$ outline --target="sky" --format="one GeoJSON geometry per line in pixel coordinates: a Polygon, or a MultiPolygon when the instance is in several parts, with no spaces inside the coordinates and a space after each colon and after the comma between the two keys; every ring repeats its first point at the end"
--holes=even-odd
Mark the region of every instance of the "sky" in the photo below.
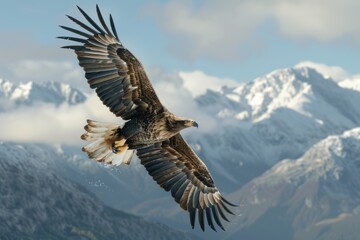
{"type": "MultiPolygon", "coordinates": [[[[207,89],[217,89],[223,85],[235,86],[262,76],[276,69],[298,66],[305,66],[314,68],[324,75],[328,75],[336,81],[359,79],[360,49],[360,0],[251,0],[163,1],[116,1],[106,0],[98,3],[104,17],[112,14],[120,40],[143,64],[162,103],[176,114],[196,119],[201,126],[197,131],[211,131],[217,122],[199,109],[193,97],[204,94],[207,89]]],[[[2,124],[0,128],[0,140],[20,141],[55,142],[79,145],[83,145],[79,137],[83,133],[84,119],[93,119],[101,121],[115,121],[114,117],[87,85],[83,71],[78,65],[75,54],[70,50],[59,48],[73,43],[55,37],[70,35],[58,25],[80,28],[67,18],[66,14],[85,21],[76,7],[77,4],[96,20],[96,1],[74,1],[64,0],[60,2],[15,0],[4,3],[0,9],[0,79],[10,80],[15,83],[32,81],[36,82],[55,81],[67,83],[88,93],[89,97],[85,103],[77,106],[62,105],[58,107],[50,105],[37,105],[26,109],[22,108],[1,114],[2,124]],[[59,132],[58,128],[67,130],[59,132]],[[31,121],[25,121],[31,117],[31,121]]]]}
{"type": "Polygon", "coordinates": [[[64,14],[83,19],[75,5],[81,6],[90,16],[95,17],[95,6],[98,2],[104,16],[112,13],[121,42],[140,59],[149,72],[159,69],[166,72],[201,73],[221,79],[247,82],[278,68],[291,67],[299,63],[306,61],[332,66],[340,66],[348,74],[357,74],[360,66],[360,2],[355,0],[260,0],[190,1],[160,1],[72,1],[66,0],[59,2],[41,0],[35,1],[16,0],[3,3],[0,12],[0,72],[0,77],[15,81],[37,81],[54,80],[72,82],[76,85],[83,75],[77,64],[74,54],[69,50],[60,49],[67,42],[55,37],[69,34],[58,25],[75,26],[64,14]]]}

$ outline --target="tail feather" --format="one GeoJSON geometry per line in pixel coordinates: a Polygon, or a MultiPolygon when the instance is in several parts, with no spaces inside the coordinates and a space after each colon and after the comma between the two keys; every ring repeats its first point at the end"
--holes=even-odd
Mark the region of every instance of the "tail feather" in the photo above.
{"type": "Polygon", "coordinates": [[[130,162],[134,154],[134,150],[128,150],[128,145],[126,144],[126,140],[121,134],[121,128],[123,127],[117,124],[99,122],[91,120],[87,120],[87,124],[84,128],[87,132],[82,135],[81,139],[88,141],[91,141],[91,143],[81,149],[87,153],[89,157],[100,162],[104,162],[110,164],[121,164],[122,162],[128,165],[130,162]]]}
{"type": "Polygon", "coordinates": [[[104,136],[104,134],[102,133],[92,133],[86,132],[88,133],[83,133],[85,134],[81,135],[81,139],[84,140],[89,141],[93,141],[100,140],[98,139],[104,136]]]}
{"type": "Polygon", "coordinates": [[[129,165],[133,157],[135,151],[133,150],[127,150],[125,153],[124,158],[123,156],[122,162],[127,165],[129,165]]]}

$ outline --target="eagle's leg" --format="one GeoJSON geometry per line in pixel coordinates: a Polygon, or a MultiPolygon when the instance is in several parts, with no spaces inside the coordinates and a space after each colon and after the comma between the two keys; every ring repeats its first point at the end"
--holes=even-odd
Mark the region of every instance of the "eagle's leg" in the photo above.
{"type": "Polygon", "coordinates": [[[129,165],[132,159],[134,152],[134,150],[128,150],[129,148],[128,144],[125,144],[126,140],[124,139],[120,139],[122,140],[116,141],[114,142],[112,148],[113,153],[117,154],[121,154],[125,152],[125,154],[122,161],[124,163],[127,165],[129,165]]]}
{"type": "Polygon", "coordinates": [[[121,159],[120,163],[129,164],[134,154],[134,150],[128,150],[129,148],[128,144],[126,144],[126,137],[122,135],[122,130],[121,126],[117,124],[103,123],[91,120],[88,120],[84,130],[88,131],[80,137],[84,140],[93,142],[83,148],[83,151],[87,153],[89,157],[100,162],[104,162],[109,164],[118,163],[118,159],[121,159]]]}
{"type": "Polygon", "coordinates": [[[112,149],[113,153],[117,154],[121,154],[128,149],[128,145],[126,144],[125,143],[126,140],[124,139],[122,139],[118,141],[114,141],[112,145],[112,149]]]}

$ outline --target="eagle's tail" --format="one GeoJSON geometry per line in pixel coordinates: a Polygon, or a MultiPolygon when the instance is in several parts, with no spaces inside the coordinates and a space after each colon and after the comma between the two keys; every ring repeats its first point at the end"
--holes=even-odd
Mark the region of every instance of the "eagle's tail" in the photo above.
{"type": "Polygon", "coordinates": [[[81,149],[87,153],[89,157],[100,162],[104,162],[110,164],[120,164],[122,163],[129,164],[134,154],[134,150],[128,150],[128,146],[125,142],[126,140],[121,134],[121,130],[122,126],[117,124],[99,122],[91,120],[87,120],[87,125],[84,127],[87,132],[82,135],[80,139],[91,141],[91,143],[81,149]]]}

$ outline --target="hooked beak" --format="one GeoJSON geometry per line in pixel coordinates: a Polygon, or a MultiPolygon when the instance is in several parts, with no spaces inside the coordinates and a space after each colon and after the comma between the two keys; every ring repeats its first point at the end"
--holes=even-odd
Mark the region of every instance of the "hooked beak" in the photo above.
{"type": "Polygon", "coordinates": [[[187,120],[187,122],[186,120],[184,125],[188,127],[197,127],[198,129],[198,125],[195,121],[191,120],[187,120]]]}

